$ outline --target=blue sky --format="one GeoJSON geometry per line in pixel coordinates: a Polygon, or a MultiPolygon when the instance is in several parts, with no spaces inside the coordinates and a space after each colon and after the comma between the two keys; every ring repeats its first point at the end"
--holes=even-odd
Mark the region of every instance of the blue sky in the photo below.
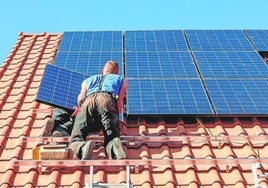
{"type": "Polygon", "coordinates": [[[65,31],[93,31],[116,30],[124,31],[129,30],[150,30],[173,29],[268,29],[267,12],[268,4],[268,0],[75,0],[48,0],[44,1],[28,0],[7,0],[0,3],[0,63],[1,65],[18,39],[18,32],[33,33],[40,33],[44,32],[53,33],[62,33],[65,31]]]}

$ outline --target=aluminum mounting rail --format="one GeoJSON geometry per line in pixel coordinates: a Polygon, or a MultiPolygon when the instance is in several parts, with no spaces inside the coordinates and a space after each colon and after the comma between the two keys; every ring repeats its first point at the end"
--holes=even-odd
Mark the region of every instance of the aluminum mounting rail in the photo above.
{"type": "MultiPolygon", "coordinates": [[[[153,136],[147,135],[149,136],[123,136],[119,137],[121,138],[123,142],[130,141],[147,141],[156,142],[160,141],[165,142],[170,141],[168,142],[183,141],[187,142],[196,141],[205,141],[203,142],[212,141],[220,141],[224,142],[241,141],[263,141],[267,142],[268,140],[268,135],[241,135],[243,136],[235,135],[221,136],[201,135],[188,135],[168,136],[153,136]]],[[[71,137],[23,137],[23,141],[26,142],[69,142],[70,138],[71,137]]],[[[103,136],[95,135],[97,136],[89,136],[88,135],[87,140],[92,140],[96,141],[103,142],[103,136]]]]}
{"type": "Polygon", "coordinates": [[[152,165],[156,166],[163,165],[231,165],[246,164],[259,163],[268,164],[268,158],[227,158],[229,159],[224,158],[200,159],[202,158],[185,159],[181,158],[179,159],[134,159],[112,160],[107,159],[89,160],[14,160],[14,166],[24,166],[55,167],[55,166],[59,167],[88,166],[127,166],[152,165]]]}

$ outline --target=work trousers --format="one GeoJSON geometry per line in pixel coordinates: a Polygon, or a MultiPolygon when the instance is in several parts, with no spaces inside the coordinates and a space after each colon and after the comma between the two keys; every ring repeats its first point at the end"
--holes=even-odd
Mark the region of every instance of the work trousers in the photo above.
{"type": "Polygon", "coordinates": [[[63,128],[70,136],[73,128],[74,121],[74,117],[71,117],[71,115],[73,112],[73,110],[67,110],[60,108],[55,108],[53,111],[52,119],[54,120],[54,127],[52,131],[53,132],[54,130],[58,130],[59,128],[63,128]]]}
{"type": "Polygon", "coordinates": [[[74,123],[73,130],[71,136],[69,149],[70,148],[78,158],[81,152],[81,149],[86,142],[86,138],[89,133],[100,132],[98,131],[102,130],[104,135],[104,147],[106,148],[107,144],[116,137],[120,137],[119,126],[119,118],[117,104],[117,100],[110,93],[102,92],[97,92],[88,96],[83,103],[77,115],[74,123]]]}

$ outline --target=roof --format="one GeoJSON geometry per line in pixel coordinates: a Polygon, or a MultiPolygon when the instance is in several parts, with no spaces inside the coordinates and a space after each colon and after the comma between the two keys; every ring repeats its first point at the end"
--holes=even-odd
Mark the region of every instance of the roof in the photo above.
{"type": "MultiPolygon", "coordinates": [[[[264,187],[268,186],[267,179],[259,177],[254,179],[254,172],[261,175],[266,174],[268,153],[267,137],[268,129],[268,119],[264,117],[181,117],[176,115],[169,117],[135,117],[126,119],[126,126],[122,128],[121,133],[126,139],[124,146],[128,158],[133,160],[127,160],[132,164],[130,168],[130,183],[135,187],[252,187],[257,184],[264,187]],[[260,166],[255,166],[256,171],[252,169],[252,162],[261,162],[260,166]],[[157,165],[156,163],[165,163],[165,165],[157,165]],[[152,159],[157,161],[148,161],[152,159]]],[[[30,140],[26,141],[25,138],[39,137],[44,129],[45,122],[51,117],[52,107],[35,101],[36,96],[43,73],[45,65],[53,62],[63,34],[51,34],[47,33],[33,34],[20,33],[16,43],[0,69],[0,187],[85,187],[86,183],[90,181],[89,166],[78,162],[76,166],[69,165],[64,161],[65,168],[58,163],[53,167],[41,167],[31,161],[33,147],[37,145],[38,141],[30,140]],[[21,161],[20,166],[16,165],[16,161],[21,161]],[[30,165],[25,164],[30,161],[30,165]]],[[[125,183],[127,171],[124,167],[127,162],[116,161],[119,165],[108,165],[116,162],[106,159],[103,145],[94,150],[94,159],[88,163],[101,163],[103,159],[106,164],[97,166],[93,170],[94,174],[93,178],[94,182],[125,183]]]]}

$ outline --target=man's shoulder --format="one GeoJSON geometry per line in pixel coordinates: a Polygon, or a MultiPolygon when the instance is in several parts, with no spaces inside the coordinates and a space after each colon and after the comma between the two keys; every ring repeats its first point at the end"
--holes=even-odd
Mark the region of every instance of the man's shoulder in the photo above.
{"type": "Polygon", "coordinates": [[[119,74],[107,74],[108,76],[118,78],[123,78],[123,76],[119,74]]]}

